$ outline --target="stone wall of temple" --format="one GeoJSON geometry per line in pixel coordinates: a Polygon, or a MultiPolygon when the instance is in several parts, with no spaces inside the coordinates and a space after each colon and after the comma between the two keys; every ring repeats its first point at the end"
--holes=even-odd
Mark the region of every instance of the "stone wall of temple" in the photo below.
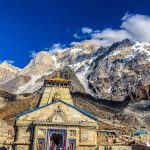
{"type": "MultiPolygon", "coordinates": [[[[76,150],[85,150],[85,147],[88,150],[95,150],[97,143],[97,131],[95,130],[86,129],[86,127],[78,128],[80,127],[66,127],[62,126],[58,127],[54,126],[37,126],[34,135],[34,139],[33,144],[35,148],[36,143],[38,138],[43,138],[46,142],[47,135],[47,131],[52,129],[56,129],[60,130],[65,129],[67,132],[67,136],[68,142],[71,138],[72,141],[74,139],[76,142],[76,150]]],[[[32,133],[27,130],[27,127],[20,127],[18,131],[19,134],[18,139],[19,145],[17,146],[17,150],[29,150],[29,145],[31,142],[30,133],[32,133]]]]}
{"type": "MultiPolygon", "coordinates": [[[[52,105],[47,106],[32,112],[19,117],[18,121],[17,119],[17,124],[27,123],[31,123],[33,121],[37,120],[41,121],[45,120],[49,118],[49,119],[56,116],[57,118],[56,114],[60,115],[59,114],[59,111],[65,114],[65,115],[64,116],[61,116],[64,120],[61,121],[64,122],[65,122],[65,117],[66,114],[67,120],[68,121],[73,123],[77,122],[81,122],[86,123],[87,121],[87,124],[93,126],[91,125],[96,126],[97,126],[97,122],[93,119],[92,119],[86,115],[85,115],[77,110],[63,103],[59,102],[56,103],[52,105]]],[[[57,122],[56,119],[55,122],[57,122]]]]}
{"type": "Polygon", "coordinates": [[[22,126],[18,128],[18,141],[22,143],[29,143],[30,141],[30,135],[31,137],[30,132],[28,129],[28,126],[22,126]]]}
{"type": "MultiPolygon", "coordinates": [[[[112,150],[132,150],[132,147],[130,146],[112,146],[112,150]]],[[[104,146],[99,146],[99,150],[104,150],[104,146]]]]}
{"type": "Polygon", "coordinates": [[[74,106],[72,107],[69,106],[64,103],[60,102],[57,102],[57,103],[38,109],[35,111],[20,116],[16,122],[17,127],[18,127],[16,144],[17,142],[18,144],[18,149],[21,150],[23,146],[25,150],[29,149],[28,144],[36,145],[36,140],[37,142],[38,138],[42,138],[46,139],[48,131],[52,129],[66,130],[67,132],[67,140],[75,140],[76,142],[76,150],[84,149],[86,147],[90,147],[91,150],[95,150],[92,148],[95,148],[97,144],[97,122],[93,119],[82,113],[74,108],[74,106]],[[32,130],[33,130],[32,126],[35,127],[34,134],[32,134],[32,130]],[[33,140],[33,144],[32,143],[33,140]]]}
{"type": "Polygon", "coordinates": [[[52,98],[55,96],[56,92],[57,92],[61,100],[65,100],[67,103],[72,104],[73,104],[72,99],[70,93],[70,91],[68,87],[45,87],[45,89],[42,97],[41,100],[40,104],[41,106],[48,103],[52,102],[52,98]]]}
{"type": "Polygon", "coordinates": [[[91,129],[87,128],[82,128],[81,131],[81,141],[79,142],[84,143],[91,145],[97,145],[97,134],[96,130],[91,129]]]}
{"type": "Polygon", "coordinates": [[[18,145],[17,148],[17,150],[29,150],[30,149],[29,145],[18,145]]]}
{"type": "Polygon", "coordinates": [[[78,150],[97,150],[97,147],[95,146],[82,145],[81,144],[78,150]]]}
{"type": "Polygon", "coordinates": [[[76,142],[76,149],[79,150],[86,147],[95,148],[97,144],[97,132],[98,131],[94,130],[87,129],[83,127],[84,128],[74,127],[67,127],[59,126],[61,127],[47,126],[48,127],[44,126],[39,126],[36,128],[35,135],[35,139],[34,143],[36,142],[38,138],[42,138],[46,139],[47,135],[46,131],[49,130],[54,129],[61,130],[63,129],[67,131],[67,137],[69,142],[70,138],[71,140],[75,140],[76,142]]]}
{"type": "Polygon", "coordinates": [[[38,126],[36,129],[35,133],[35,137],[34,144],[34,146],[38,138],[42,138],[46,139],[47,137],[47,131],[54,130],[52,129],[59,130],[65,130],[67,133],[67,139],[65,140],[69,141],[71,138],[71,140],[75,140],[76,142],[76,149],[80,148],[79,147],[80,133],[80,131],[78,127],[66,127],[62,126],[58,127],[54,126],[38,126]]]}

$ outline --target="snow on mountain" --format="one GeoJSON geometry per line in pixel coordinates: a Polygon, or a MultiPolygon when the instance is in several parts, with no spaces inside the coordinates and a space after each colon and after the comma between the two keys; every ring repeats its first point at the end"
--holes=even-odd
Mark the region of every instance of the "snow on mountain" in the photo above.
{"type": "Polygon", "coordinates": [[[150,123],[149,111],[150,105],[148,101],[150,97],[150,43],[134,42],[127,39],[120,42],[117,42],[112,45],[108,47],[96,47],[88,43],[88,40],[75,44],[70,48],[68,48],[63,51],[52,53],[47,52],[49,51],[42,51],[37,54],[30,62],[26,67],[21,70],[16,69],[16,71],[11,68],[9,64],[5,63],[0,65],[0,71],[4,70],[3,77],[4,78],[0,78],[0,84],[6,77],[9,81],[3,84],[0,88],[13,93],[17,94],[28,93],[32,93],[39,90],[43,85],[43,81],[44,79],[53,75],[57,72],[54,71],[60,70],[62,77],[72,79],[73,86],[74,90],[71,92],[77,92],[89,94],[97,98],[97,103],[98,105],[98,100],[104,102],[108,103],[114,101],[115,107],[116,109],[121,110],[120,114],[117,114],[116,118],[119,117],[123,120],[124,124],[128,122],[132,123],[136,122],[137,124],[141,123],[141,119],[143,120],[143,125],[150,123]],[[10,72],[14,74],[12,81],[8,75],[10,72]],[[146,119],[141,118],[145,115],[146,113],[146,119]],[[116,108],[121,105],[123,108],[116,108]]]}
{"type": "Polygon", "coordinates": [[[5,61],[1,63],[0,66],[0,85],[3,84],[16,77],[18,73],[21,69],[18,68],[12,65],[7,61],[5,61]]]}
{"type": "MultiPolygon", "coordinates": [[[[40,77],[41,77],[48,73],[49,74],[55,70],[61,69],[66,66],[68,66],[72,68],[79,77],[81,83],[82,82],[85,86],[87,85],[83,83],[87,81],[82,81],[81,77],[84,76],[84,73],[87,72],[91,62],[92,62],[92,59],[90,57],[92,56],[94,51],[96,51],[96,49],[93,50],[90,46],[90,45],[85,44],[88,49],[85,49],[85,45],[83,45],[87,42],[83,42],[82,45],[74,45],[73,47],[69,48],[64,51],[57,53],[59,52],[54,53],[50,53],[46,51],[42,51],[37,54],[30,62],[28,65],[19,72],[19,75],[27,75],[31,76],[32,79],[27,83],[23,86],[19,87],[19,88],[16,93],[19,94],[19,93],[30,92],[34,92],[34,88],[31,91],[31,87],[34,87],[33,85],[32,81],[40,88],[40,86],[43,84],[36,82],[40,77]]],[[[37,89],[35,85],[35,91],[37,89]]]]}
{"type": "MultiPolygon", "coordinates": [[[[145,53],[147,56],[149,61],[150,59],[150,43],[146,42],[148,43],[144,43],[136,42],[134,46],[132,47],[133,53],[132,59],[133,58],[139,53],[145,53]]],[[[130,57],[129,56],[129,58],[130,58],[130,57]]]]}
{"type": "Polygon", "coordinates": [[[30,93],[35,91],[39,89],[43,84],[42,82],[38,82],[38,84],[35,83],[38,79],[42,77],[41,75],[37,75],[35,76],[31,76],[31,80],[25,84],[19,87],[18,89],[15,93],[15,94],[30,93]]]}
{"type": "MultiPolygon", "coordinates": [[[[37,82],[40,78],[46,74],[50,74],[56,70],[62,69],[63,67],[68,66],[74,71],[79,80],[86,90],[86,92],[96,97],[100,97],[106,99],[118,99],[116,100],[122,99],[122,96],[116,95],[120,92],[115,89],[119,81],[125,87],[128,85],[124,85],[125,80],[123,79],[126,74],[129,78],[127,84],[131,80],[136,80],[134,76],[138,75],[138,71],[134,69],[130,69],[130,65],[139,63],[138,65],[143,63],[148,64],[150,59],[150,43],[133,42],[129,40],[125,40],[121,42],[115,43],[111,46],[106,48],[101,47],[101,48],[89,44],[87,39],[79,43],[75,44],[70,48],[68,48],[61,52],[50,53],[47,51],[42,51],[37,54],[30,62],[26,67],[21,70],[15,69],[10,69],[11,67],[6,63],[0,64],[0,68],[3,67],[18,73],[18,75],[27,75],[31,77],[31,80],[26,84],[19,87],[16,93],[33,92],[42,86],[42,83],[37,82]],[[34,84],[38,86],[33,87],[34,84]],[[133,62],[136,60],[137,58],[137,62],[133,62]],[[140,56],[140,61],[139,59],[140,56]]],[[[126,89],[123,89],[124,92],[123,97],[127,95],[126,89]]],[[[131,85],[130,85],[133,89],[135,88],[131,85]]]]}
{"type": "Polygon", "coordinates": [[[149,61],[150,59],[149,60],[150,52],[150,43],[146,42],[148,43],[141,43],[137,41],[136,41],[134,45],[129,49],[125,50],[126,49],[119,49],[115,51],[114,51],[107,57],[116,56],[123,55],[124,59],[127,61],[129,61],[133,59],[137,54],[141,53],[145,53],[148,57],[149,61]]]}
{"type": "Polygon", "coordinates": [[[122,101],[127,97],[129,93],[133,93],[139,89],[145,88],[145,86],[150,85],[150,70],[149,72],[150,62],[149,60],[150,56],[150,44],[148,43],[132,42],[128,40],[123,40],[125,41],[115,43],[103,52],[99,53],[99,56],[95,59],[90,67],[86,76],[87,76],[87,82],[88,86],[91,90],[89,94],[93,95],[96,97],[104,99],[118,101],[122,101]]]}
{"type": "Polygon", "coordinates": [[[24,75],[26,74],[31,75],[36,75],[44,73],[42,72],[47,72],[51,70],[55,66],[56,62],[56,58],[55,60],[54,56],[52,57],[49,52],[43,51],[39,52],[35,57],[35,58],[32,59],[28,65],[19,72],[19,75],[24,75]]]}
{"type": "Polygon", "coordinates": [[[74,54],[79,53],[83,51],[83,49],[76,48],[72,48],[71,50],[70,48],[70,54],[74,54]]]}
{"type": "Polygon", "coordinates": [[[5,61],[0,64],[0,68],[2,68],[14,73],[18,73],[16,72],[20,71],[20,69],[12,65],[7,61],[5,61]]]}

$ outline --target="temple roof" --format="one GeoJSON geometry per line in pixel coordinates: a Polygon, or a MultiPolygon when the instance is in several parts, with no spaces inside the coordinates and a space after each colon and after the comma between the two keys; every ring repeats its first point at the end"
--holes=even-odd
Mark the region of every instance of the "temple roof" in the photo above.
{"type": "Polygon", "coordinates": [[[77,110],[87,116],[95,120],[97,120],[97,117],[92,114],[91,114],[84,110],[79,108],[79,107],[72,105],[62,100],[58,100],[44,105],[42,106],[37,107],[30,110],[29,110],[17,115],[17,117],[19,117],[27,114],[40,109],[50,105],[54,104],[58,102],[60,102],[69,106],[77,110]]]}
{"type": "Polygon", "coordinates": [[[57,73],[56,76],[57,77],[51,78],[46,79],[46,81],[53,82],[66,83],[68,83],[72,81],[70,80],[69,80],[61,78],[60,77],[59,73],[57,73]]]}

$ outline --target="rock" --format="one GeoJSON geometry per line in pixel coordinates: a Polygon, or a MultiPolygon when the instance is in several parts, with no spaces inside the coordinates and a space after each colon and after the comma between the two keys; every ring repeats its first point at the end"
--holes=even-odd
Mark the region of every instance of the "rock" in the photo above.
{"type": "MultiPolygon", "coordinates": [[[[128,126],[134,124],[132,125],[138,126],[141,124],[147,126],[150,121],[150,117],[149,111],[150,105],[148,104],[150,92],[150,43],[146,43],[134,42],[127,39],[121,42],[117,42],[109,47],[100,47],[100,45],[95,45],[87,40],[81,42],[75,43],[72,47],[64,49],[63,51],[52,52],[48,51],[41,51],[32,59],[28,65],[21,70],[17,68],[11,66],[7,63],[0,64],[0,89],[17,94],[29,95],[41,91],[43,84],[44,79],[50,77],[55,76],[57,70],[59,70],[63,78],[72,80],[72,87],[71,92],[74,94],[80,93],[84,95],[88,95],[88,97],[96,99],[95,103],[89,104],[90,99],[88,99],[84,105],[82,100],[82,102],[77,101],[79,105],[82,104],[82,107],[88,107],[91,112],[94,113],[91,109],[98,109],[96,113],[102,113],[105,118],[110,117],[114,119],[117,119],[118,123],[128,126]],[[126,124],[127,120],[131,122],[131,124],[126,124]],[[99,110],[104,108],[103,112],[99,110]]],[[[0,100],[0,107],[6,108],[7,103],[3,97],[0,100]]],[[[24,107],[21,104],[22,110],[28,109],[29,107],[22,108],[24,107]]],[[[7,119],[7,110],[5,116],[7,119]]],[[[20,99],[23,98],[19,95],[20,99]]],[[[16,108],[14,103],[14,108],[16,108]]],[[[12,115],[9,113],[10,117],[12,115]]]]}
{"type": "Polygon", "coordinates": [[[12,65],[7,62],[9,61],[5,61],[1,63],[0,66],[0,85],[5,83],[14,78],[15,78],[20,70],[19,68],[15,67],[12,65]]]}
{"type": "Polygon", "coordinates": [[[53,69],[53,67],[55,64],[56,63],[52,56],[50,55],[51,54],[45,51],[42,51],[38,53],[35,57],[35,58],[32,59],[28,65],[19,72],[19,75],[37,75],[46,73],[52,69],[53,69]]]}
{"type": "Polygon", "coordinates": [[[16,95],[12,94],[9,93],[4,91],[0,91],[0,108],[4,107],[7,103],[14,101],[16,99],[16,95]]]}
{"type": "Polygon", "coordinates": [[[134,92],[139,88],[143,88],[147,85],[149,85],[150,78],[149,73],[150,62],[149,60],[150,56],[149,54],[150,50],[144,48],[144,44],[138,43],[135,44],[131,46],[131,44],[128,45],[123,43],[119,43],[117,48],[113,49],[114,45],[108,49],[108,54],[105,56],[100,55],[95,62],[91,67],[90,70],[94,70],[89,73],[88,78],[88,85],[90,89],[92,89],[94,95],[99,98],[117,101],[123,101],[127,97],[129,93],[134,92]]]}
{"type": "Polygon", "coordinates": [[[18,88],[27,84],[31,79],[31,77],[29,76],[19,75],[21,76],[18,76],[15,78],[0,86],[0,90],[1,89],[7,92],[15,93],[18,89],[18,88]]]}

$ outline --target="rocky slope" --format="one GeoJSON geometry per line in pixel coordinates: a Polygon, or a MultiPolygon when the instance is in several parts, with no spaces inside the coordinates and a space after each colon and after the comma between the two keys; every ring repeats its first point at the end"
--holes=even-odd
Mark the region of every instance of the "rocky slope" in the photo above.
{"type": "Polygon", "coordinates": [[[95,96],[101,97],[101,98],[113,100],[118,101],[123,101],[127,95],[132,92],[136,92],[137,90],[142,89],[144,90],[144,87],[150,84],[149,67],[150,69],[150,44],[148,43],[138,43],[140,42],[132,43],[131,42],[126,40],[120,43],[116,43],[114,44],[106,51],[107,55],[103,54],[96,59],[91,68],[93,71],[88,76],[88,83],[92,90],[95,96]]]}
{"type": "MultiPolygon", "coordinates": [[[[16,86],[14,89],[14,86],[11,90],[11,92],[18,94],[31,92],[30,93],[34,92],[42,87],[42,83],[40,83],[36,81],[42,81],[40,80],[39,79],[47,75],[49,75],[56,70],[61,69],[67,66],[71,68],[77,75],[80,81],[81,82],[81,80],[85,80],[84,76],[84,72],[85,68],[87,70],[90,64],[94,58],[94,54],[97,50],[97,47],[92,44],[88,44],[87,41],[84,41],[79,44],[72,46],[74,47],[69,48],[64,51],[60,52],[50,52],[42,51],[37,54],[30,62],[26,67],[19,71],[16,78],[2,84],[1,83],[1,88],[6,91],[8,92],[10,89],[10,87],[14,85],[14,81],[16,83],[20,83],[20,80],[26,76],[30,76],[31,80],[26,83],[25,81],[24,85],[21,84],[16,86]],[[90,61],[88,60],[91,59],[90,61]]],[[[81,84],[86,85],[83,83],[87,81],[85,81],[79,84],[81,84]]]]}
{"type": "Polygon", "coordinates": [[[1,85],[0,88],[2,90],[13,93],[18,92],[16,91],[20,88],[21,90],[22,85],[24,87],[27,83],[31,81],[32,78],[29,76],[23,75],[19,75],[21,76],[18,76],[15,78],[11,80],[10,80],[4,84],[1,85]]]}
{"type": "Polygon", "coordinates": [[[0,84],[3,84],[16,77],[18,73],[20,70],[19,68],[12,66],[14,65],[9,64],[9,62],[7,61],[5,61],[1,63],[0,66],[0,84]]]}
{"type": "Polygon", "coordinates": [[[5,61],[0,64],[0,69],[4,70],[3,71],[3,73],[1,70],[0,77],[4,77],[5,76],[9,73],[13,73],[16,74],[20,69],[16,67],[12,66],[14,65],[9,64],[9,62],[7,61],[5,61]]]}
{"type": "Polygon", "coordinates": [[[0,89],[0,108],[4,107],[5,105],[15,100],[16,99],[16,95],[8,93],[9,92],[1,91],[0,89]]]}
{"type": "Polygon", "coordinates": [[[49,53],[45,51],[42,51],[40,52],[36,55],[34,59],[32,59],[28,65],[22,70],[19,73],[19,75],[37,75],[45,73],[51,70],[56,64],[55,59],[53,59],[53,58],[49,53]]]}
{"type": "MultiPolygon", "coordinates": [[[[96,113],[91,109],[98,109],[96,114],[98,117],[100,113],[105,114],[104,116],[108,116],[106,114],[114,120],[119,121],[119,124],[126,125],[130,125],[125,122],[130,121],[132,126],[136,125],[137,126],[148,126],[149,122],[150,102],[149,104],[150,86],[150,43],[146,43],[134,42],[127,39],[120,42],[115,43],[108,47],[98,47],[93,44],[86,41],[74,44],[71,48],[68,48],[63,51],[54,52],[44,51],[39,52],[30,62],[26,67],[21,70],[12,67],[7,63],[0,65],[0,70],[2,70],[0,78],[0,89],[15,94],[31,93],[35,93],[42,89],[44,79],[53,76],[57,70],[61,70],[60,73],[63,78],[67,78],[72,80],[72,93],[89,94],[87,95],[92,96],[96,100],[93,107],[89,103],[90,99],[88,97],[88,103],[91,107],[89,109],[92,113],[96,113]],[[103,112],[99,111],[104,108],[103,112]]],[[[78,101],[77,105],[82,102],[78,101]]],[[[2,104],[3,106],[6,104],[2,104]]]]}

